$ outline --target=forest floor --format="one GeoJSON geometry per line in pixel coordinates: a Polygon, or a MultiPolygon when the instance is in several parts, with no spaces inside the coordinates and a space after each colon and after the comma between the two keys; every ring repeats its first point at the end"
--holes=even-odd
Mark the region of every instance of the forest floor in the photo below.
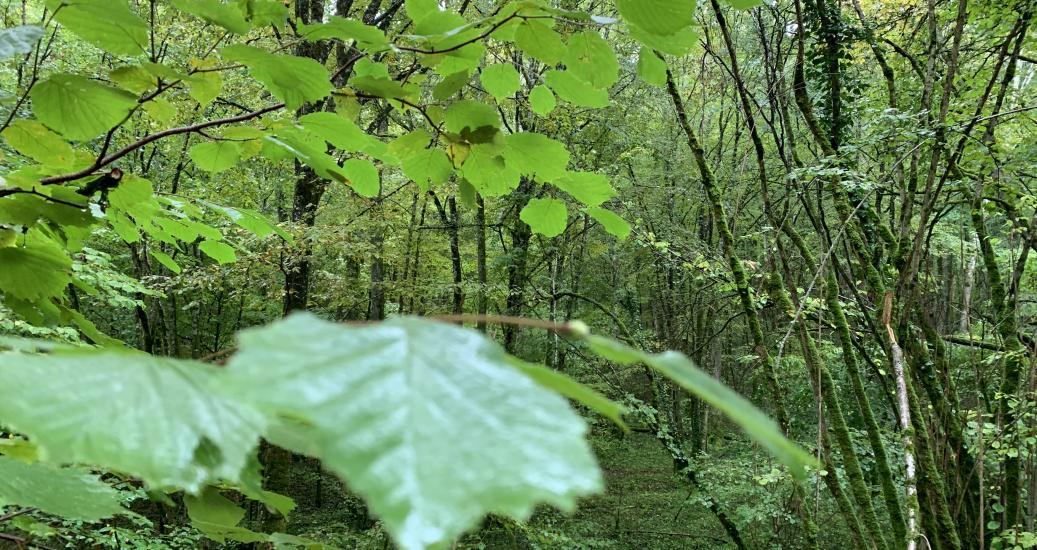
{"type": "MultiPolygon", "coordinates": [[[[565,513],[549,507],[540,507],[526,525],[495,516],[486,519],[480,529],[465,537],[457,544],[456,549],[560,549],[633,548],[672,549],[725,548],[728,543],[718,523],[690,489],[672,470],[670,457],[651,434],[633,433],[618,437],[613,433],[593,435],[591,440],[605,476],[606,493],[581,500],[575,513],[565,513]]],[[[320,475],[320,493],[318,502],[315,464],[301,460],[297,465],[294,486],[307,488],[295,496],[298,506],[289,523],[291,531],[344,548],[371,550],[391,548],[385,535],[374,521],[367,516],[356,498],[344,491],[336,478],[326,473],[320,475]]]]}

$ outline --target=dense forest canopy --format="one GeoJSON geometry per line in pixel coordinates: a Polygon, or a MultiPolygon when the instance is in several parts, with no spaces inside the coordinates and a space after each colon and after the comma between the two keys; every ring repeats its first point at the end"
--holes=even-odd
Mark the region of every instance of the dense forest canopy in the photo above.
{"type": "Polygon", "coordinates": [[[911,548],[1037,548],[1037,193],[1035,0],[8,0],[0,2],[0,509],[0,547],[25,548],[911,548]]]}

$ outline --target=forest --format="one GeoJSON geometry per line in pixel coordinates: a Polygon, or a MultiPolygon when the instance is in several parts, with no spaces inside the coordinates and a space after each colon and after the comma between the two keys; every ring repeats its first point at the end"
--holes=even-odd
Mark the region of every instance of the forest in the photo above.
{"type": "Polygon", "coordinates": [[[985,550],[1037,548],[1037,91],[1037,41],[1029,30],[1037,0],[0,0],[0,549],[762,549],[985,550]]]}

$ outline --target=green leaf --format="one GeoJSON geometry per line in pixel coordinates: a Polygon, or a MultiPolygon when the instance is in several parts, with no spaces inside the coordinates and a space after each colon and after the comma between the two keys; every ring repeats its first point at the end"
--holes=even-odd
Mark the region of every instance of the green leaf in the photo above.
{"type": "Polygon", "coordinates": [[[24,245],[0,248],[0,290],[6,296],[28,301],[34,301],[62,294],[71,280],[70,273],[72,262],[63,248],[37,231],[31,231],[26,235],[24,245]]]}
{"type": "Polygon", "coordinates": [[[149,254],[161,264],[174,273],[177,274],[181,273],[182,269],[177,262],[174,261],[173,258],[164,252],[153,248],[149,250],[149,254]]]}
{"type": "Polygon", "coordinates": [[[405,0],[405,6],[407,13],[411,20],[416,22],[424,19],[430,15],[437,13],[439,10],[439,6],[437,0],[405,0]]]}
{"type": "Polygon", "coordinates": [[[562,143],[541,134],[525,132],[506,135],[503,156],[509,167],[526,176],[536,177],[542,181],[553,181],[565,174],[570,158],[570,153],[562,143]]]}
{"type": "Polygon", "coordinates": [[[149,42],[149,27],[143,20],[130,10],[125,0],[48,0],[49,7],[54,10],[60,5],[54,17],[60,24],[89,43],[114,54],[139,55],[147,49],[149,42]]]}
{"type": "Polygon", "coordinates": [[[32,51],[36,43],[43,35],[43,28],[35,25],[23,25],[7,28],[0,30],[0,61],[4,61],[13,56],[27,53],[32,51]]]}
{"type": "Polygon", "coordinates": [[[567,208],[564,202],[551,198],[539,198],[530,200],[520,213],[520,219],[531,227],[533,231],[548,237],[554,237],[559,235],[566,229],[568,216],[567,208]]]}
{"type": "Polygon", "coordinates": [[[527,54],[548,65],[554,65],[561,62],[566,52],[566,47],[558,33],[546,25],[537,20],[525,19],[515,30],[515,44],[527,54]]]}
{"type": "Polygon", "coordinates": [[[552,91],[546,86],[541,84],[534,87],[528,97],[532,111],[538,115],[545,116],[552,112],[556,106],[556,100],[552,91]]]}
{"type": "Polygon", "coordinates": [[[607,89],[617,82],[619,77],[619,65],[612,47],[596,32],[586,31],[574,35],[569,38],[564,61],[568,71],[596,88],[607,89]]]}
{"type": "Polygon", "coordinates": [[[236,262],[236,255],[233,247],[224,243],[215,240],[207,239],[198,244],[199,249],[208,256],[217,261],[220,265],[236,262]]]}
{"type": "Polygon", "coordinates": [[[567,101],[576,105],[595,108],[601,108],[609,106],[609,97],[607,91],[595,87],[568,71],[551,70],[544,74],[544,80],[558,96],[567,101]]]}
{"type": "Polygon", "coordinates": [[[787,467],[798,480],[805,478],[805,466],[815,464],[814,459],[799,446],[785,438],[775,422],[769,418],[747,400],[711,376],[698,369],[690,359],[680,353],[672,351],[655,354],[643,352],[611,339],[591,334],[585,338],[591,349],[603,358],[624,365],[643,363],[658,371],[701,399],[722,412],[741,427],[751,438],[765,448],[787,467]]]}
{"type": "Polygon", "coordinates": [[[207,72],[199,72],[186,79],[189,86],[189,95],[204,107],[210,103],[218,96],[222,89],[222,78],[218,72],[214,71],[207,72]]]}
{"type": "Polygon", "coordinates": [[[348,184],[361,196],[370,198],[378,196],[380,188],[380,179],[378,170],[370,161],[361,159],[352,158],[345,161],[343,167],[348,184]]]}
{"type": "Polygon", "coordinates": [[[601,224],[605,231],[621,240],[625,240],[629,235],[631,231],[630,225],[623,218],[612,212],[603,208],[597,207],[592,207],[587,209],[587,213],[596,221],[601,224]]]}
{"type": "Polygon", "coordinates": [[[370,51],[377,51],[387,49],[389,44],[384,32],[379,28],[365,24],[357,20],[334,16],[327,22],[308,25],[299,25],[299,36],[311,41],[331,39],[338,39],[348,43],[355,40],[361,48],[370,51]]]}
{"type": "Polygon", "coordinates": [[[722,2],[734,8],[739,9],[749,9],[766,4],[764,0],[722,0],[722,2]]]}
{"type": "Polygon", "coordinates": [[[177,487],[195,493],[211,480],[235,481],[257,443],[264,421],[251,409],[216,395],[208,387],[220,369],[196,362],[155,357],[141,353],[102,351],[72,351],[42,355],[0,353],[0,416],[7,427],[29,436],[39,447],[41,458],[51,462],[93,465],[135,476],[154,488],[177,487]]]}
{"type": "Polygon", "coordinates": [[[92,522],[127,512],[121,505],[119,492],[99,480],[96,476],[75,468],[64,468],[37,462],[29,464],[13,458],[0,455],[0,509],[9,505],[36,508],[46,513],[69,519],[92,522]]]}
{"type": "Polygon", "coordinates": [[[35,120],[20,119],[12,122],[3,132],[3,136],[11,147],[20,153],[45,165],[57,168],[69,168],[75,161],[75,154],[72,147],[59,136],[51,131],[47,127],[35,120]]]}
{"type": "Polygon", "coordinates": [[[110,205],[125,212],[134,213],[137,205],[151,201],[154,197],[154,190],[150,181],[131,174],[125,174],[116,188],[111,190],[108,195],[110,205]]]}
{"type": "Polygon", "coordinates": [[[236,5],[229,3],[223,3],[217,0],[172,0],[173,6],[180,10],[200,18],[208,22],[219,26],[236,34],[245,34],[250,30],[250,26],[241,10],[236,5]]]}
{"type": "Polygon", "coordinates": [[[328,155],[326,146],[323,140],[298,128],[289,127],[280,130],[276,136],[267,136],[267,141],[275,144],[286,150],[302,162],[312,168],[321,177],[338,181],[345,181],[345,176],[335,159],[328,155]]]}
{"type": "Polygon", "coordinates": [[[639,54],[637,69],[639,76],[648,84],[658,87],[664,87],[666,84],[666,75],[667,65],[653,50],[647,47],[641,47],[639,54]]]}
{"type": "Polygon", "coordinates": [[[695,0],[616,0],[616,5],[623,19],[649,33],[657,35],[672,35],[694,23],[695,0]]]}
{"type": "Polygon", "coordinates": [[[553,370],[541,364],[531,363],[512,357],[511,364],[542,386],[585,406],[595,412],[607,418],[626,431],[628,427],[622,418],[625,411],[623,406],[613,401],[596,391],[559,371],[553,370]]]}
{"type": "Polygon", "coordinates": [[[517,188],[520,182],[520,174],[515,169],[508,167],[505,160],[500,154],[500,148],[489,144],[476,144],[471,146],[462,167],[463,176],[483,197],[504,196],[517,188]]]}
{"type": "Polygon", "coordinates": [[[513,65],[509,63],[500,63],[486,66],[481,72],[480,79],[485,89],[489,93],[499,102],[516,93],[520,87],[520,75],[513,65]]]}
{"type": "Polygon", "coordinates": [[[107,131],[121,122],[137,104],[137,98],[129,92],[100,84],[87,78],[66,74],[56,74],[33,86],[31,93],[34,111],[40,121],[71,140],[85,140],[93,138],[107,131]]]}
{"type": "Polygon", "coordinates": [[[616,195],[616,192],[609,183],[608,178],[601,174],[590,172],[569,172],[562,177],[551,180],[554,185],[587,206],[597,206],[616,195]]]}
{"type": "Polygon", "coordinates": [[[306,103],[320,100],[329,95],[333,88],[327,71],[322,64],[311,58],[273,54],[256,47],[237,44],[222,48],[221,53],[226,60],[240,62],[247,66],[251,75],[263,84],[271,93],[284,102],[288,110],[294,110],[306,103]]]}
{"type": "Polygon", "coordinates": [[[447,76],[433,87],[433,100],[442,101],[448,99],[463,88],[470,81],[470,74],[468,70],[463,70],[447,76]]]}
{"type": "Polygon", "coordinates": [[[401,159],[404,175],[416,183],[421,190],[426,191],[433,185],[447,182],[453,173],[453,167],[445,152],[436,148],[429,148],[419,150],[401,159]]]}
{"type": "Polygon", "coordinates": [[[297,314],[266,327],[240,332],[240,351],[228,361],[226,390],[253,404],[272,418],[298,419],[272,436],[276,443],[317,456],[362,496],[404,550],[417,549],[449,543],[489,511],[524,519],[540,501],[571,510],[575,497],[599,491],[602,480],[583,436],[587,427],[563,399],[539,386],[512,366],[501,348],[475,331],[419,319],[396,319],[373,326],[351,327],[325,322],[307,314],[297,314]]]}
{"type": "Polygon", "coordinates": [[[351,152],[361,151],[369,147],[374,139],[358,127],[355,123],[339,114],[322,111],[308,114],[301,117],[299,121],[306,130],[320,137],[338,149],[351,152]]]}
{"type": "Polygon", "coordinates": [[[683,28],[672,35],[661,35],[650,33],[635,25],[630,24],[629,28],[630,34],[644,45],[652,49],[675,56],[683,56],[695,47],[698,41],[698,33],[695,26],[683,28]]]}
{"type": "Polygon", "coordinates": [[[236,165],[240,158],[240,148],[237,143],[229,141],[208,141],[191,146],[188,154],[197,167],[208,172],[222,172],[236,165]]]}
{"type": "Polygon", "coordinates": [[[475,132],[485,128],[499,128],[501,124],[498,112],[492,105],[478,101],[468,100],[462,100],[453,103],[448,107],[444,117],[444,126],[447,131],[458,134],[464,131],[475,132]]]}
{"type": "Polygon", "coordinates": [[[230,540],[247,543],[264,541],[268,538],[265,534],[252,531],[238,525],[245,516],[245,510],[224,497],[214,487],[208,487],[197,496],[185,495],[184,502],[192,525],[210,539],[220,543],[230,540]]]}

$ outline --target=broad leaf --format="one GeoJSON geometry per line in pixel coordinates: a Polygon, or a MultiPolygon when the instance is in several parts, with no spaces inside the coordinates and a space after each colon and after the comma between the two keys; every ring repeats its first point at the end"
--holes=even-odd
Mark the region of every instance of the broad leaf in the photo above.
{"type": "Polygon", "coordinates": [[[251,28],[240,8],[232,3],[223,3],[217,0],[172,0],[172,4],[178,9],[224,28],[236,34],[246,34],[251,28]]]}
{"type": "Polygon", "coordinates": [[[100,84],[94,81],[80,76],[65,74],[57,74],[33,86],[31,94],[34,111],[40,121],[72,140],[86,140],[98,136],[121,122],[137,104],[137,98],[129,92],[100,84]]]}
{"type": "Polygon", "coordinates": [[[359,195],[370,198],[377,196],[380,189],[380,179],[378,170],[370,161],[366,160],[353,158],[345,161],[343,165],[343,169],[348,183],[359,195]]]}
{"type": "Polygon", "coordinates": [[[628,222],[618,215],[608,210],[598,207],[592,207],[587,209],[587,213],[596,221],[601,224],[605,231],[621,240],[627,239],[631,231],[631,228],[628,222]]]}
{"type": "Polygon", "coordinates": [[[544,74],[545,81],[558,96],[567,101],[576,105],[595,108],[603,108],[610,105],[608,91],[595,87],[568,71],[552,70],[544,74]]]}
{"type": "Polygon", "coordinates": [[[247,66],[251,75],[259,81],[274,95],[284,102],[287,108],[294,110],[306,103],[324,99],[333,89],[327,70],[316,60],[304,57],[273,54],[259,48],[239,44],[225,47],[220,52],[226,60],[241,62],[247,66]]]}
{"type": "Polygon", "coordinates": [[[544,116],[552,112],[556,106],[556,100],[552,91],[546,86],[541,84],[534,87],[529,94],[528,98],[532,111],[539,115],[544,116]]]}
{"type": "Polygon", "coordinates": [[[200,143],[192,146],[188,154],[197,167],[208,172],[219,172],[224,171],[236,165],[240,159],[241,153],[239,145],[235,142],[221,140],[200,143]]]}
{"type": "Polygon", "coordinates": [[[207,482],[223,479],[236,480],[258,440],[264,422],[254,411],[212,393],[208,388],[213,377],[221,372],[216,368],[195,362],[160,358],[140,353],[73,351],[37,356],[12,353],[0,353],[0,416],[7,427],[29,436],[39,449],[41,458],[53,462],[95,465],[139,477],[152,487],[178,487],[195,493],[207,482]]]}
{"type": "Polygon", "coordinates": [[[573,35],[569,40],[564,61],[568,71],[597,88],[606,89],[615,84],[619,77],[619,65],[612,47],[596,32],[587,31],[573,35]]]}
{"type": "Polygon", "coordinates": [[[20,153],[45,165],[60,168],[69,168],[75,160],[73,148],[59,136],[40,123],[34,120],[20,119],[12,122],[3,132],[3,136],[11,147],[20,153]]]}
{"type": "Polygon", "coordinates": [[[565,46],[557,32],[539,21],[526,19],[515,30],[515,44],[526,53],[544,63],[550,65],[554,65],[560,62],[566,53],[565,46]]]}
{"type": "Polygon", "coordinates": [[[114,54],[139,55],[147,49],[149,42],[149,27],[143,20],[130,10],[125,0],[48,0],[49,7],[57,10],[54,17],[61,24],[84,40],[98,47],[114,54]]]}
{"type": "Polygon", "coordinates": [[[199,248],[204,254],[217,261],[220,264],[226,264],[236,262],[236,256],[234,248],[217,240],[207,239],[198,244],[199,248]]]}
{"type": "Polygon", "coordinates": [[[646,47],[642,47],[639,53],[637,69],[639,76],[648,84],[658,87],[664,87],[666,84],[666,73],[667,67],[665,62],[650,48],[646,47]]]}
{"type": "Polygon", "coordinates": [[[656,35],[672,35],[683,29],[692,25],[694,21],[695,0],[616,0],[616,5],[623,19],[649,33],[656,35]]]}
{"type": "Polygon", "coordinates": [[[307,314],[298,314],[261,329],[246,330],[240,336],[240,351],[229,361],[226,389],[275,418],[297,419],[273,440],[318,457],[367,500],[403,549],[417,549],[449,543],[489,511],[524,519],[540,501],[571,510],[575,497],[601,490],[600,476],[584,437],[586,426],[562,398],[544,389],[510,365],[508,357],[499,346],[472,330],[418,319],[397,319],[374,326],[348,327],[325,322],[307,314]]]}
{"type": "Polygon", "coordinates": [[[6,296],[29,301],[33,301],[62,294],[70,281],[70,272],[72,262],[63,248],[37,231],[30,231],[26,236],[24,245],[0,248],[0,288],[6,296]]]}
{"type": "Polygon", "coordinates": [[[39,462],[27,463],[0,454],[0,509],[9,505],[36,508],[44,512],[70,519],[93,522],[125,512],[118,491],[102,482],[94,475],[75,468],[63,468],[39,462]]]}
{"type": "Polygon", "coordinates": [[[566,204],[559,200],[551,198],[531,199],[520,213],[520,219],[527,224],[534,232],[542,234],[547,237],[554,237],[560,235],[566,229],[568,216],[566,204]]]}
{"type": "Polygon", "coordinates": [[[587,206],[597,206],[616,195],[616,192],[609,183],[608,178],[601,174],[590,172],[569,172],[562,177],[551,180],[554,185],[587,206]]]}
{"type": "Polygon", "coordinates": [[[264,541],[268,538],[265,534],[252,531],[238,525],[245,516],[245,510],[223,496],[214,487],[208,487],[197,496],[189,495],[185,496],[184,501],[192,525],[210,539],[220,543],[230,540],[247,543],[264,541]]]}
{"type": "Polygon", "coordinates": [[[381,50],[387,48],[389,44],[383,31],[379,29],[356,20],[333,16],[328,22],[308,25],[300,25],[299,32],[300,36],[312,41],[330,39],[334,38],[347,42],[355,40],[361,48],[369,50],[381,50]]]}
{"type": "Polygon", "coordinates": [[[570,159],[570,154],[563,144],[544,135],[526,132],[506,135],[503,156],[509,167],[526,176],[536,177],[542,181],[551,181],[564,175],[570,159]]]}
{"type": "Polygon", "coordinates": [[[520,87],[520,79],[519,74],[512,64],[506,63],[487,65],[482,71],[480,75],[480,79],[485,90],[493,96],[499,102],[516,93],[520,87]]]}

